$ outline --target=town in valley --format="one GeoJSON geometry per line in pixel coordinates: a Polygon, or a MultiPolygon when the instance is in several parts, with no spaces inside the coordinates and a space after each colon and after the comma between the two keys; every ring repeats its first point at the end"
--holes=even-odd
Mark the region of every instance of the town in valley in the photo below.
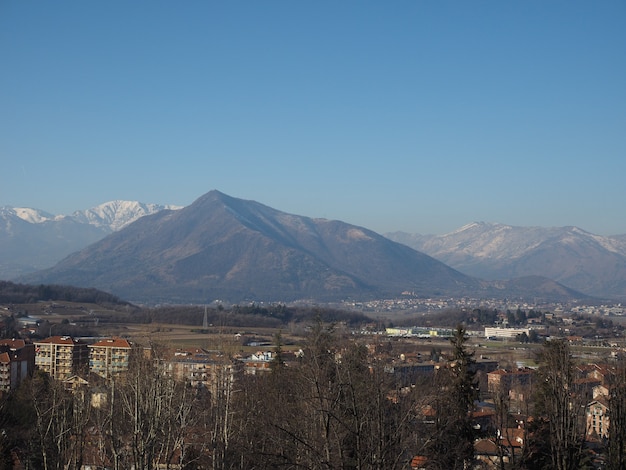
{"type": "MultiPolygon", "coordinates": [[[[390,420],[402,429],[403,438],[391,443],[383,428],[376,444],[385,443],[385,456],[373,457],[370,441],[362,449],[362,468],[373,468],[384,462],[385,468],[437,468],[446,437],[433,448],[433,436],[452,425],[446,432],[460,432],[468,425],[470,447],[447,454],[453,467],[462,461],[471,468],[534,468],[539,458],[549,459],[555,445],[578,448],[575,458],[590,468],[611,468],[620,458],[611,447],[611,431],[624,438],[612,419],[611,406],[621,406],[626,342],[626,315],[621,303],[538,304],[490,299],[419,299],[403,297],[399,299],[312,306],[271,304],[139,307],[125,303],[107,305],[59,300],[1,304],[0,381],[4,407],[33,408],[35,431],[54,426],[74,437],[72,443],[48,450],[45,459],[71,461],[76,468],[125,468],[129,465],[143,465],[147,468],[223,468],[234,459],[256,459],[259,468],[272,468],[280,460],[307,459],[314,469],[319,462],[300,445],[326,447],[333,462],[345,462],[347,448],[353,449],[356,428],[342,429],[356,418],[348,409],[362,406],[361,426],[372,426],[376,412],[390,413],[390,420]],[[238,418],[259,419],[258,426],[293,427],[306,415],[324,416],[342,437],[319,441],[313,430],[278,437],[261,452],[243,438],[238,418]],[[246,404],[249,398],[279,380],[288,380],[302,399],[285,406],[285,412],[259,418],[246,404]],[[545,401],[542,381],[556,360],[566,361],[557,366],[568,392],[565,409],[545,401]],[[569,441],[553,443],[546,439],[551,429],[546,413],[570,413],[574,401],[581,410],[567,418],[575,421],[569,441]],[[455,396],[454,386],[465,376],[473,392],[467,408],[460,413],[441,403],[442,398],[455,396]],[[78,401],[91,409],[71,418],[83,423],[81,429],[48,411],[57,406],[78,406],[78,401]],[[112,409],[147,435],[120,445],[129,429],[113,422],[112,409]],[[166,404],[172,412],[168,429],[156,417],[153,429],[144,429],[149,415],[166,404]],[[306,385],[325,376],[325,397],[312,395],[306,385]],[[323,410],[309,401],[335,398],[337,409],[323,410]],[[146,416],[133,415],[131,404],[144,403],[146,416]],[[293,446],[293,457],[284,457],[274,446],[293,446]],[[368,401],[378,393],[385,399],[373,411],[368,401]],[[345,395],[347,386],[360,387],[363,397],[345,395]],[[163,395],[151,402],[145,397],[157,391],[163,395]],[[180,413],[193,413],[194,418],[180,421],[180,413]],[[44,400],[33,388],[48,389],[44,400]],[[329,362],[318,364],[320,350],[329,362]],[[161,433],[159,439],[149,441],[150,433],[161,433]],[[292,309],[307,314],[292,317],[292,309]]],[[[32,456],[16,434],[0,439],[5,458],[23,465],[42,458],[39,452],[32,456]]],[[[10,420],[4,420],[3,429],[10,429],[10,420]]],[[[38,435],[42,447],[48,437],[38,435]]]]}

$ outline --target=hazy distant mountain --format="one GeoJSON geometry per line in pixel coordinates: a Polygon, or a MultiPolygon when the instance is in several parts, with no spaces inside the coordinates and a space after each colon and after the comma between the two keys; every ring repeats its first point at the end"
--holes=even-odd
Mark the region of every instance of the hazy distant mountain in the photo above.
{"type": "Polygon", "coordinates": [[[535,300],[547,300],[562,301],[578,299],[579,300],[586,297],[579,292],[564,285],[545,277],[536,275],[531,275],[505,280],[495,280],[490,283],[493,290],[492,297],[516,297],[526,299],[530,301],[535,300]]]}
{"type": "Polygon", "coordinates": [[[65,259],[53,268],[25,277],[26,282],[68,284],[101,288],[127,299],[148,301],[205,302],[220,299],[230,301],[254,300],[287,301],[299,299],[332,300],[352,297],[365,298],[400,295],[405,290],[425,295],[475,293],[487,288],[481,282],[458,272],[432,258],[366,229],[341,222],[291,215],[254,202],[234,198],[212,190],[189,206],[177,211],[166,210],[144,217],[65,259]]]}
{"type": "Polygon", "coordinates": [[[464,273],[486,279],[505,279],[536,275],[545,276],[567,286],[590,295],[606,297],[622,297],[626,295],[626,236],[605,237],[592,234],[576,227],[543,228],[539,227],[520,227],[482,222],[469,224],[453,232],[441,236],[408,234],[403,232],[387,233],[387,237],[430,255],[464,273]]]}
{"type": "Polygon", "coordinates": [[[68,255],[83,248],[130,223],[140,217],[173,207],[127,201],[112,201],[85,211],[76,211],[71,216],[53,215],[38,209],[5,207],[0,208],[0,279],[12,279],[20,275],[50,267],[68,255]]]}

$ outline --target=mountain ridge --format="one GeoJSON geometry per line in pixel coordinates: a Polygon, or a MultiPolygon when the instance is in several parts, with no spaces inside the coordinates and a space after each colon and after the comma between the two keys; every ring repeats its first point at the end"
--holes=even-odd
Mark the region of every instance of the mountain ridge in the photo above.
{"type": "MultiPolygon", "coordinates": [[[[67,256],[103,239],[143,217],[147,217],[163,212],[164,221],[187,208],[177,206],[146,204],[135,201],[114,200],[84,211],[76,211],[70,216],[56,216],[37,209],[0,207],[0,278],[12,279],[51,267],[67,256]]],[[[546,243],[539,238],[566,232],[572,237],[581,236],[598,244],[608,251],[618,255],[622,249],[626,252],[626,236],[605,237],[597,236],[576,227],[557,228],[527,227],[516,227],[484,222],[473,222],[443,236],[400,233],[384,234],[387,238],[415,249],[415,242],[420,247],[416,250],[441,261],[462,273],[488,280],[482,283],[478,280],[478,291],[486,293],[491,289],[499,291],[489,280],[518,279],[543,274],[521,268],[505,270],[507,264],[520,264],[525,252],[546,243]],[[440,252],[448,241],[468,234],[470,238],[457,243],[446,259],[440,252]],[[500,272],[495,274],[487,269],[480,270],[485,259],[500,263],[500,272]],[[507,239],[507,233],[521,231],[525,233],[523,237],[518,234],[515,248],[517,252],[511,250],[511,244],[507,239]],[[499,238],[480,241],[488,235],[472,233],[477,230],[499,232],[499,238]],[[481,243],[483,252],[477,254],[474,248],[481,243]]],[[[281,212],[257,202],[235,198],[214,190],[198,198],[194,203],[222,201],[221,215],[228,213],[240,224],[238,237],[245,239],[241,226],[263,234],[269,239],[293,250],[292,256],[310,263],[309,256],[339,271],[328,285],[340,289],[343,284],[364,289],[370,287],[363,279],[350,277],[343,269],[350,269],[352,261],[339,247],[359,240],[363,242],[376,240],[380,235],[365,228],[354,226],[342,231],[349,224],[325,219],[315,219],[281,212]],[[324,237],[336,236],[332,251],[326,244],[324,237]],[[332,262],[338,255],[346,264],[340,268],[332,262]]],[[[202,242],[200,234],[186,240],[184,260],[178,260],[178,269],[201,262],[202,257],[194,251],[202,242]]],[[[617,280],[605,279],[608,289],[592,291],[591,295],[609,293],[621,288],[620,273],[616,272],[617,280]]],[[[152,249],[164,259],[172,259],[182,252],[155,245],[152,249]]],[[[219,238],[227,238],[233,235],[234,226],[230,222],[214,234],[219,238]]],[[[571,268],[568,275],[555,279],[568,287],[578,274],[571,268]]],[[[181,234],[169,233],[167,239],[174,244],[181,234]]],[[[233,277],[241,266],[240,262],[229,275],[233,277]]],[[[589,278],[575,284],[587,287],[589,278]]],[[[563,296],[571,295],[561,285],[563,296]]]]}
{"type": "Polygon", "coordinates": [[[430,255],[464,273],[490,280],[496,280],[535,275],[542,275],[589,295],[614,298],[622,297],[626,291],[626,236],[615,236],[607,237],[596,235],[574,226],[558,227],[520,227],[495,223],[473,222],[447,234],[426,236],[401,232],[386,233],[387,237],[430,255]]]}
{"type": "Polygon", "coordinates": [[[180,206],[170,205],[163,205],[151,203],[142,203],[137,201],[117,200],[113,200],[83,211],[76,211],[70,216],[80,222],[83,222],[100,227],[105,227],[112,231],[116,231],[133,222],[139,218],[148,215],[164,210],[177,210],[181,208],[180,206]]]}
{"type": "Polygon", "coordinates": [[[71,215],[54,215],[42,210],[24,207],[0,206],[0,279],[11,279],[35,271],[50,267],[68,255],[102,239],[108,234],[120,229],[141,217],[161,210],[177,208],[177,206],[146,204],[134,201],[123,201],[119,200],[105,203],[84,211],[76,211],[71,215]]]}
{"type": "MultiPolygon", "coordinates": [[[[95,287],[132,301],[185,303],[221,301],[329,301],[397,297],[407,291],[423,296],[470,296],[513,295],[519,283],[519,292],[529,293],[529,281],[493,284],[466,275],[425,254],[364,228],[336,220],[318,219],[286,213],[254,201],[238,199],[214,190],[200,197],[190,205],[177,211],[164,210],[143,217],[80,251],[70,255],[53,267],[24,277],[25,282],[66,284],[95,287]]],[[[543,277],[533,280],[533,295],[563,299],[581,295],[543,277]]]]}

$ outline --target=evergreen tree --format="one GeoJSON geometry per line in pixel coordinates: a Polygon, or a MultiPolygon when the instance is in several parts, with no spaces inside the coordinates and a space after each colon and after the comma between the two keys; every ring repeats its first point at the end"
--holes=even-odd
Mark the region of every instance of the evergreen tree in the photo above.
{"type": "Polygon", "coordinates": [[[274,337],[274,354],[270,366],[274,371],[280,369],[284,367],[284,355],[282,347],[282,336],[280,332],[277,332],[274,337]]]}
{"type": "Polygon", "coordinates": [[[468,350],[466,330],[462,325],[458,325],[451,340],[453,352],[449,362],[436,379],[440,392],[434,399],[435,420],[434,427],[434,436],[425,452],[430,461],[430,467],[444,469],[464,469],[472,461],[474,454],[474,442],[475,432],[472,426],[471,417],[475,401],[478,397],[478,388],[476,383],[474,354],[468,350]]]}

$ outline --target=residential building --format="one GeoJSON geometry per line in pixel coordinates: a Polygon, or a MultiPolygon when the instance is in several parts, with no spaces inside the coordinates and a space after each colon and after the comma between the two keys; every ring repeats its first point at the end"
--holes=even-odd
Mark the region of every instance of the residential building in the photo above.
{"type": "Polygon", "coordinates": [[[608,400],[609,394],[609,390],[607,386],[603,385],[598,385],[593,388],[593,391],[592,396],[594,400],[600,398],[607,398],[608,400]]]}
{"type": "Polygon", "coordinates": [[[436,368],[435,369],[436,364],[431,361],[420,363],[416,362],[410,363],[394,363],[383,366],[386,373],[392,374],[401,386],[409,386],[416,383],[421,378],[434,375],[436,368]]]}
{"type": "Polygon", "coordinates": [[[480,468],[497,469],[500,462],[500,454],[504,454],[502,458],[505,463],[509,463],[510,459],[507,449],[502,449],[493,439],[482,438],[475,441],[474,444],[474,459],[480,462],[480,468]]]}
{"type": "Polygon", "coordinates": [[[425,456],[417,455],[411,459],[410,466],[411,470],[423,470],[427,468],[428,460],[425,456]]]}
{"type": "Polygon", "coordinates": [[[244,369],[244,373],[254,375],[258,373],[267,372],[271,371],[271,366],[274,360],[273,352],[269,351],[260,351],[252,354],[248,357],[242,359],[244,369]]]}
{"type": "Polygon", "coordinates": [[[515,339],[519,335],[524,334],[529,335],[530,329],[528,328],[512,328],[490,327],[485,327],[485,331],[484,334],[486,338],[500,338],[515,339]]]}
{"type": "Polygon", "coordinates": [[[524,429],[520,427],[515,428],[505,428],[501,430],[498,430],[498,435],[500,439],[500,445],[507,449],[509,454],[514,457],[522,454],[526,438],[526,433],[524,429]]]}
{"type": "Polygon", "coordinates": [[[235,369],[232,361],[221,353],[212,352],[202,348],[182,348],[169,351],[161,361],[163,369],[172,376],[176,380],[188,383],[192,386],[205,389],[215,396],[223,390],[231,386],[234,379],[235,369]]]}
{"type": "Polygon", "coordinates": [[[534,370],[527,368],[522,368],[511,371],[500,369],[487,373],[488,381],[488,391],[492,393],[503,391],[503,392],[507,393],[513,388],[531,386],[534,370]]]}
{"type": "Polygon", "coordinates": [[[186,381],[195,386],[208,384],[210,380],[211,370],[214,362],[209,352],[202,348],[182,348],[169,351],[164,355],[163,364],[167,372],[178,381],[186,381]]]}
{"type": "Polygon", "coordinates": [[[535,371],[528,368],[522,368],[510,371],[500,369],[487,373],[487,391],[492,394],[497,394],[502,393],[509,398],[509,402],[510,410],[521,413],[532,394],[532,389],[535,371]]]}
{"type": "Polygon", "coordinates": [[[47,373],[53,378],[57,380],[62,380],[74,374],[84,371],[88,365],[88,355],[89,351],[86,343],[68,336],[53,336],[42,340],[34,342],[35,350],[35,365],[38,369],[47,373]]]}
{"type": "Polygon", "coordinates": [[[27,344],[23,339],[2,339],[0,342],[0,392],[5,392],[17,388],[21,382],[23,380],[31,375],[34,369],[34,344],[27,344]]]}
{"type": "Polygon", "coordinates": [[[606,385],[610,378],[615,372],[609,365],[605,364],[599,364],[593,363],[591,364],[580,364],[576,366],[576,373],[582,378],[596,379],[600,384],[606,385]]]}
{"type": "Polygon", "coordinates": [[[607,401],[603,399],[599,399],[591,402],[587,405],[586,412],[586,424],[587,434],[590,436],[594,436],[600,438],[609,438],[609,407],[607,401]]]}
{"type": "Polygon", "coordinates": [[[89,368],[91,372],[107,379],[124,372],[128,370],[132,346],[126,339],[120,338],[108,338],[89,345],[89,368]]]}

